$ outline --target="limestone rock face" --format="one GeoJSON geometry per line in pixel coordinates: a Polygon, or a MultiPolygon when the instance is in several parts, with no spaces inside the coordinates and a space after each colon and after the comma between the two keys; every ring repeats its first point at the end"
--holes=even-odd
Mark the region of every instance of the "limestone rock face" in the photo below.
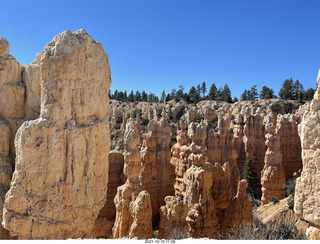
{"type": "Polygon", "coordinates": [[[266,123],[266,143],[267,149],[265,157],[265,164],[261,174],[262,196],[261,200],[262,204],[268,204],[270,196],[274,196],[279,199],[285,198],[285,191],[283,187],[286,182],[284,171],[281,161],[282,159],[282,155],[280,149],[280,141],[279,136],[277,133],[278,131],[271,116],[270,115],[266,117],[267,122],[266,123]]]}
{"type": "Polygon", "coordinates": [[[66,31],[59,34],[47,45],[38,57],[41,86],[41,110],[39,119],[25,122],[19,129],[16,136],[16,166],[10,188],[6,195],[3,225],[12,235],[17,236],[21,239],[55,239],[78,238],[89,236],[93,228],[94,222],[106,200],[106,190],[108,179],[108,170],[109,130],[107,118],[108,94],[111,81],[108,57],[101,44],[95,41],[83,29],[76,32],[66,31]]]}
{"type": "Polygon", "coordinates": [[[310,223],[312,227],[308,228],[307,233],[308,239],[320,239],[320,202],[319,198],[320,194],[320,179],[319,175],[320,161],[320,128],[319,124],[320,118],[320,87],[320,71],[317,80],[318,88],[311,103],[305,105],[305,112],[303,116],[301,124],[299,126],[299,133],[301,140],[302,155],[303,169],[300,176],[296,182],[295,198],[294,199],[295,203],[294,210],[297,215],[310,223]]]}

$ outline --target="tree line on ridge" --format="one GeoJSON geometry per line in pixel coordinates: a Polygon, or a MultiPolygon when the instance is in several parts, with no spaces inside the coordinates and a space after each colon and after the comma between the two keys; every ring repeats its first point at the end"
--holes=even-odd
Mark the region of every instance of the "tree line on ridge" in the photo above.
{"type": "MultiPolygon", "coordinates": [[[[177,91],[174,87],[171,92],[167,93],[163,90],[160,98],[153,93],[148,94],[144,91],[138,91],[134,92],[132,89],[130,93],[115,90],[113,94],[110,89],[109,98],[124,102],[167,102],[174,99],[176,101],[184,100],[188,103],[193,103],[195,104],[202,100],[209,100],[222,101],[230,103],[238,102],[239,101],[237,97],[232,98],[230,87],[226,84],[222,87],[218,89],[214,83],[211,86],[207,94],[207,87],[206,82],[201,82],[203,83],[191,87],[188,93],[186,93],[183,85],[180,85],[177,91]]],[[[267,99],[278,98],[286,100],[295,100],[304,103],[305,101],[312,100],[316,89],[310,88],[305,90],[302,84],[297,80],[294,82],[292,78],[291,78],[284,81],[277,97],[274,92],[273,89],[266,86],[263,86],[259,94],[256,84],[249,89],[244,91],[241,95],[240,100],[245,101],[249,100],[254,101],[260,99],[267,99]]]]}

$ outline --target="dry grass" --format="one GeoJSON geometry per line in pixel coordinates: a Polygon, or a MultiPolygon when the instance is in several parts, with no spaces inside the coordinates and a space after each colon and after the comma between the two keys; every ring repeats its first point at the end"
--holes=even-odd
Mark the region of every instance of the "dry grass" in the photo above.
{"type": "Polygon", "coordinates": [[[252,225],[248,225],[236,227],[232,228],[226,235],[225,234],[223,239],[236,240],[291,240],[289,239],[296,240],[307,240],[306,236],[300,231],[300,233],[295,225],[294,219],[280,219],[273,224],[272,226],[267,224],[263,224],[261,220],[258,217],[254,216],[254,221],[252,225]]]}

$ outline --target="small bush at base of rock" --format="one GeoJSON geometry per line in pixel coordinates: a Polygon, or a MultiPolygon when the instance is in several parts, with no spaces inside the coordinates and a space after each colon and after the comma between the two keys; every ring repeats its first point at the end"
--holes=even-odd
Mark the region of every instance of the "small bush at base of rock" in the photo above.
{"type": "Polygon", "coordinates": [[[299,232],[293,221],[289,220],[285,220],[274,226],[267,225],[262,223],[261,219],[254,216],[253,225],[249,225],[233,227],[224,237],[229,240],[307,240],[306,235],[302,233],[302,231],[299,232]]]}
{"type": "Polygon", "coordinates": [[[273,204],[275,204],[279,203],[279,199],[276,197],[272,195],[271,196],[270,194],[269,199],[273,204]]]}

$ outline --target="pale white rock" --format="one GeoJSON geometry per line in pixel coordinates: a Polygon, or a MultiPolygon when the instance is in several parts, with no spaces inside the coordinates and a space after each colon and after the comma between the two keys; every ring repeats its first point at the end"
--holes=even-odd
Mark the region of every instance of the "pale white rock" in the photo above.
{"type": "Polygon", "coordinates": [[[295,204],[294,209],[296,214],[303,219],[311,223],[312,227],[308,228],[307,233],[308,239],[320,239],[320,163],[320,127],[319,123],[320,115],[320,99],[319,95],[320,75],[320,71],[317,79],[318,87],[310,106],[307,105],[300,125],[299,126],[299,134],[301,139],[302,155],[303,169],[300,176],[296,182],[295,198],[294,199],[295,204]]]}
{"type": "Polygon", "coordinates": [[[59,239],[87,237],[91,232],[95,221],[106,200],[106,190],[108,179],[109,128],[107,118],[108,102],[108,94],[111,81],[108,57],[101,44],[95,41],[83,29],[76,32],[65,31],[57,35],[44,49],[38,57],[41,86],[41,110],[39,119],[25,122],[19,129],[16,135],[16,166],[13,176],[10,189],[6,195],[4,210],[3,225],[12,235],[22,239],[59,239]]]}

